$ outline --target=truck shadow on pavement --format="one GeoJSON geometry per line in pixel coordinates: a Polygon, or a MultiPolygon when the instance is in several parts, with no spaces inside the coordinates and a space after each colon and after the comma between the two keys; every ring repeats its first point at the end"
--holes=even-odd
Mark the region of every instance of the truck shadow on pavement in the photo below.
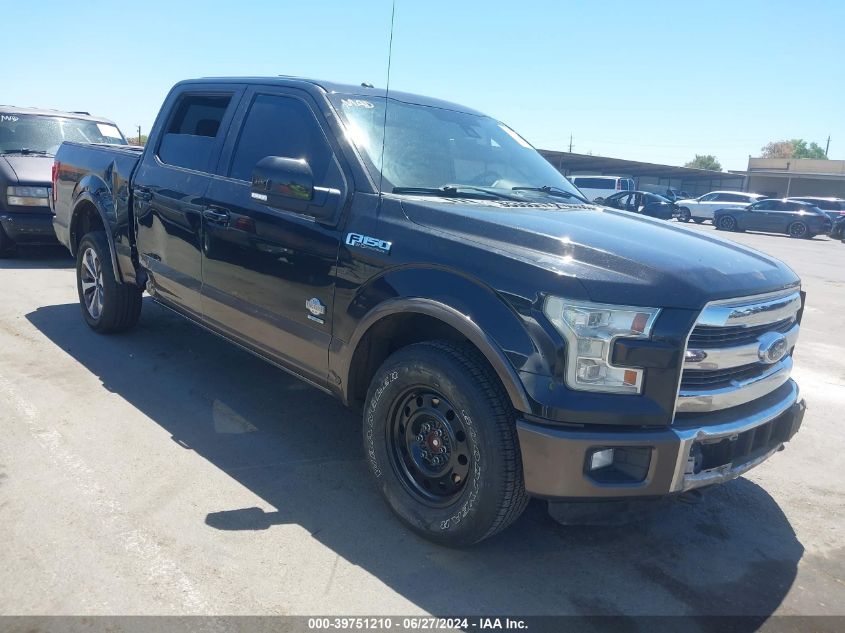
{"type": "MultiPolygon", "coordinates": [[[[329,397],[146,300],[141,322],[130,334],[107,337],[96,336],[81,321],[77,304],[45,306],[27,315],[28,320],[49,339],[100,379],[105,389],[120,396],[168,432],[179,445],[202,456],[275,509],[207,507],[206,530],[254,531],[256,539],[268,538],[276,525],[295,524],[347,561],[366,570],[385,585],[424,610],[437,614],[740,615],[755,616],[740,627],[755,630],[781,603],[793,583],[804,550],[778,504],[761,488],[745,478],[708,492],[698,505],[675,504],[624,527],[562,527],[547,516],[544,503],[533,501],[522,518],[503,533],[475,547],[461,551],[442,548],[416,537],[394,518],[376,492],[363,457],[360,418],[329,397]]],[[[356,589],[332,587],[333,573],[326,585],[326,611],[332,610],[332,594],[356,589]]],[[[373,600],[370,613],[379,613],[379,603],[373,600]]],[[[280,547],[275,539],[267,547],[280,547]]]]}

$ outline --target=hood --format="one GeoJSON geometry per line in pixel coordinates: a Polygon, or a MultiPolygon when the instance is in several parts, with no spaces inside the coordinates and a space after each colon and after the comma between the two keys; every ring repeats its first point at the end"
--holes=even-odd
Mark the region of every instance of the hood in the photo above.
{"type": "MultiPolygon", "coordinates": [[[[403,199],[404,212],[413,222],[451,234],[461,241],[472,241],[534,265],[555,275],[538,275],[537,284],[553,285],[558,276],[576,277],[592,301],[643,306],[699,309],[708,301],[773,291],[801,283],[794,272],[778,260],[729,240],[669,222],[592,205],[498,201],[452,200],[440,198],[403,199]]],[[[543,287],[537,291],[554,293],[555,287],[543,287]]]]}
{"type": "Polygon", "coordinates": [[[35,155],[22,155],[14,154],[0,156],[0,178],[11,184],[19,183],[37,185],[50,185],[53,156],[35,155]]]}

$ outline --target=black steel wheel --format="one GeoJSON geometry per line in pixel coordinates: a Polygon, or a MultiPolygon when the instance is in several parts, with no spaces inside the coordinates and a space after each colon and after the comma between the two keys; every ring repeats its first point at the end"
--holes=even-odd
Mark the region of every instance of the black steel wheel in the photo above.
{"type": "Polygon", "coordinates": [[[717,224],[717,228],[721,230],[728,231],[735,231],[737,226],[736,219],[732,216],[728,215],[724,215],[718,218],[717,224]]]}
{"type": "Polygon", "coordinates": [[[678,211],[677,220],[681,222],[689,222],[691,219],[691,214],[689,209],[685,207],[681,207],[678,211]]]}
{"type": "Polygon", "coordinates": [[[418,385],[396,400],[388,428],[391,463],[402,484],[423,502],[435,505],[445,505],[453,501],[464,489],[472,463],[472,457],[466,430],[460,416],[456,414],[454,406],[437,390],[425,385],[418,385]]]}

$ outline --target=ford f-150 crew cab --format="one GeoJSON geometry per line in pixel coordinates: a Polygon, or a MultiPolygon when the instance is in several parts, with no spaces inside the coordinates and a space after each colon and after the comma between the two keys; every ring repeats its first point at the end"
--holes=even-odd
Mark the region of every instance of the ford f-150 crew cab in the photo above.
{"type": "Polygon", "coordinates": [[[49,191],[54,154],[64,140],[97,143],[126,144],[126,140],[114,123],[100,117],[92,117],[86,113],[5,106],[0,106],[0,257],[11,254],[17,244],[57,244],[49,204],[49,191]]]}
{"type": "Polygon", "coordinates": [[[799,279],[786,265],[754,250],[674,224],[589,204],[567,180],[506,124],[464,107],[415,95],[294,78],[218,79],[182,81],[167,96],[144,150],[65,142],[56,155],[52,198],[57,235],[75,256],[82,317],[99,333],[126,330],[138,320],[144,289],[156,301],[363,411],[363,453],[381,492],[398,518],[425,537],[449,545],[474,544],[514,522],[531,496],[558,502],[659,498],[730,480],[765,460],[791,439],[801,424],[805,407],[790,373],[804,302],[799,279]]]}

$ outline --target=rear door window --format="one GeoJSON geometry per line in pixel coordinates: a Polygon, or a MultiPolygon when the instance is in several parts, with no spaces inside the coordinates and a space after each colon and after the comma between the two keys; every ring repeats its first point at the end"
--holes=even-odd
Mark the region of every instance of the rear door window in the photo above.
{"type": "Polygon", "coordinates": [[[217,155],[216,153],[217,141],[224,132],[222,123],[232,101],[232,94],[186,94],[178,101],[168,123],[157,152],[159,158],[165,164],[201,172],[212,172],[217,155]]]}

